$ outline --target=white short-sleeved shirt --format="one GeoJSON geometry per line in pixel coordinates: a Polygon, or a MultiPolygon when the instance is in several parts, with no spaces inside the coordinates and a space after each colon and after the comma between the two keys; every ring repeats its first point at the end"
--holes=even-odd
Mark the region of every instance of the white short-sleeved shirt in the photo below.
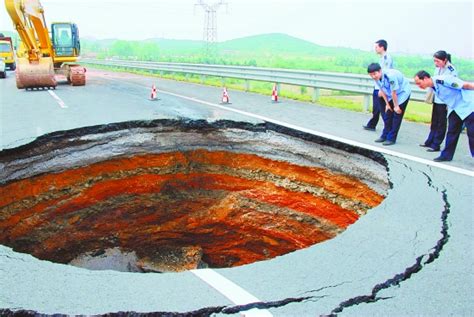
{"type": "Polygon", "coordinates": [[[449,75],[443,75],[439,76],[433,76],[434,87],[432,88],[436,96],[445,102],[448,107],[448,116],[453,111],[455,111],[459,117],[463,120],[471,114],[474,110],[474,90],[469,90],[463,89],[464,81],[456,77],[449,75]]]}
{"type": "MultiPolygon", "coordinates": [[[[446,75],[450,75],[456,77],[458,77],[458,74],[454,66],[448,62],[445,66],[446,67],[436,67],[433,74],[434,74],[434,76],[446,75]]],[[[434,102],[440,104],[445,104],[445,102],[435,95],[434,102]]]]}
{"type": "Polygon", "coordinates": [[[376,85],[387,95],[388,101],[392,100],[392,91],[395,91],[398,98],[399,105],[403,103],[410,97],[411,91],[411,87],[408,80],[406,79],[400,71],[393,69],[382,70],[382,76],[380,80],[376,81],[376,85]]]}
{"type": "Polygon", "coordinates": [[[386,53],[382,56],[381,57],[379,63],[383,70],[384,69],[393,69],[393,60],[390,55],[386,53]]]}

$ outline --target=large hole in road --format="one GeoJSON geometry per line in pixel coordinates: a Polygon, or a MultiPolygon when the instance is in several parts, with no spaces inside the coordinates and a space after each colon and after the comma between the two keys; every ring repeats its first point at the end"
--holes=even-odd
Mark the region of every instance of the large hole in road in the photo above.
{"type": "Polygon", "coordinates": [[[0,152],[0,242],[16,251],[30,254],[40,259],[92,269],[108,269],[137,272],[172,272],[205,267],[217,268],[238,266],[268,259],[310,246],[335,237],[383,200],[389,186],[384,158],[378,154],[270,124],[253,124],[225,121],[210,123],[203,121],[158,120],[149,122],[137,121],[84,128],[45,135],[27,145],[0,152]]]}

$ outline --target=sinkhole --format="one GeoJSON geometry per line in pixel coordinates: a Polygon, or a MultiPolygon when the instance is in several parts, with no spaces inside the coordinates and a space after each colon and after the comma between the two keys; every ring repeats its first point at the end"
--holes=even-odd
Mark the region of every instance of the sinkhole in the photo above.
{"type": "Polygon", "coordinates": [[[27,253],[40,259],[92,269],[107,269],[136,272],[174,272],[205,267],[218,268],[237,266],[273,258],[335,237],[384,200],[389,185],[385,160],[380,154],[268,123],[259,124],[225,121],[154,120],[127,122],[82,128],[45,135],[26,145],[0,152],[0,243],[18,252],[27,253]]]}

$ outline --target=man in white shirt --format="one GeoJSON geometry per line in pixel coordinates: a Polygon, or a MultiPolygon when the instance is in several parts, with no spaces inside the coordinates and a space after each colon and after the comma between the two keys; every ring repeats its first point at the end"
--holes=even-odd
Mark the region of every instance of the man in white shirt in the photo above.
{"type": "MultiPolygon", "coordinates": [[[[362,127],[366,130],[375,131],[380,116],[384,117],[384,102],[379,92],[379,88],[376,84],[374,87],[373,96],[372,118],[362,127]]],[[[391,57],[387,52],[388,44],[386,40],[381,39],[376,42],[374,47],[375,51],[380,57],[379,65],[380,65],[382,69],[393,69],[393,61],[391,57]]]]}

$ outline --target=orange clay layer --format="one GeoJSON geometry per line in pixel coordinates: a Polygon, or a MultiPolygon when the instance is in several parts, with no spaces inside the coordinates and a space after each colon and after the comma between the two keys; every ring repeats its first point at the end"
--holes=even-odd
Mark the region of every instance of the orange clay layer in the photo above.
{"type": "Polygon", "coordinates": [[[45,174],[13,182],[0,187],[0,243],[45,259],[65,263],[86,252],[116,247],[136,252],[139,257],[145,257],[159,248],[172,245],[180,247],[197,246],[202,247],[203,261],[213,267],[228,267],[264,260],[315,244],[333,237],[358,220],[359,216],[381,203],[383,197],[355,178],[333,173],[321,168],[299,166],[287,162],[275,161],[255,155],[218,151],[195,150],[195,151],[144,155],[115,159],[57,173],[45,174]]]}

